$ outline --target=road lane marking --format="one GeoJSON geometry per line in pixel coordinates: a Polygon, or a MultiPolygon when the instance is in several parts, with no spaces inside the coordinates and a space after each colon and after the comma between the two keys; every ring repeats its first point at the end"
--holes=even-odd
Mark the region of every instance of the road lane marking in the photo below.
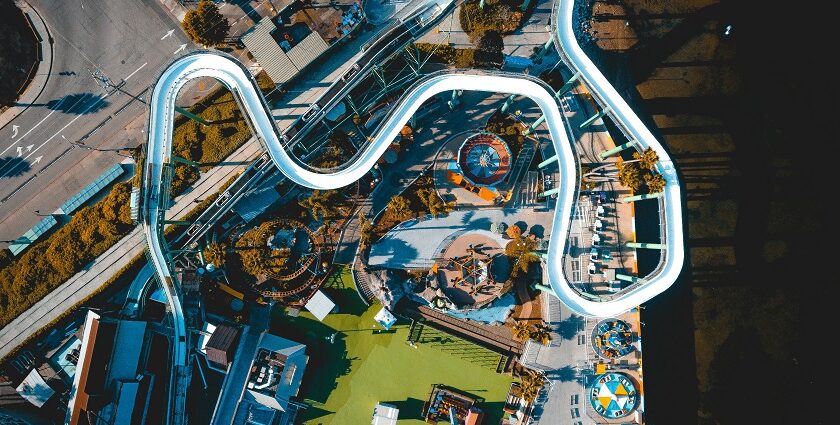
{"type": "Polygon", "coordinates": [[[143,64],[134,71],[124,78],[123,81],[127,81],[134,75],[146,66],[148,62],[147,62],[143,64]]]}
{"type": "Polygon", "coordinates": [[[170,30],[159,40],[163,40],[174,35],[175,30],[173,29],[171,30],[170,30]]]}
{"type": "MultiPolygon", "coordinates": [[[[76,121],[83,116],[89,111],[95,107],[96,107],[108,97],[111,94],[109,93],[104,96],[100,98],[95,102],[89,105],[87,109],[83,111],[58,131],[24,157],[24,161],[35,154],[42,147],[48,143],[54,138],[59,135],[71,125],[76,121]]],[[[4,177],[8,174],[11,174],[14,170],[20,163],[14,165],[12,169],[7,172],[0,174],[0,177],[4,177]]],[[[0,168],[1,171],[4,168],[0,168]]]]}
{"type": "MultiPolygon", "coordinates": [[[[39,126],[55,112],[55,110],[52,110],[49,114],[40,121],[28,131],[24,134],[16,141],[10,145],[10,146],[3,150],[0,154],[1,155],[5,154],[8,150],[14,147],[18,143],[25,137],[39,126]]],[[[63,103],[63,98],[62,101],[63,103]]]]}
{"type": "Polygon", "coordinates": [[[13,125],[13,133],[12,138],[14,138],[16,137],[18,133],[19,127],[18,125],[13,125]]]}
{"type": "Polygon", "coordinates": [[[179,48],[175,51],[174,50],[173,55],[186,50],[187,44],[181,44],[179,48]]]}

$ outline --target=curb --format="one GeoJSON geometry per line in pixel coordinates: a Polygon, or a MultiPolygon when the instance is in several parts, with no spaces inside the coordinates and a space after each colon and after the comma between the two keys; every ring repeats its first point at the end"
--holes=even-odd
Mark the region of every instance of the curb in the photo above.
{"type": "MultiPolygon", "coordinates": [[[[42,57],[35,70],[35,75],[25,88],[18,101],[24,103],[31,104],[35,102],[43,92],[50,77],[52,72],[53,57],[54,51],[54,41],[47,25],[40,13],[25,0],[15,0],[16,7],[20,8],[26,18],[39,42],[39,50],[42,57]],[[39,75],[38,70],[42,70],[42,65],[47,63],[47,71],[42,81],[39,81],[39,75]],[[37,19],[37,23],[43,26],[46,37],[38,31],[36,22],[32,20],[32,13],[29,12],[34,12],[34,15],[37,19]],[[27,94],[32,93],[33,86],[37,84],[41,86],[38,91],[33,97],[26,97],[27,94]]],[[[28,105],[24,107],[16,106],[10,107],[0,115],[0,130],[4,128],[20,115],[30,108],[28,105]]]]}

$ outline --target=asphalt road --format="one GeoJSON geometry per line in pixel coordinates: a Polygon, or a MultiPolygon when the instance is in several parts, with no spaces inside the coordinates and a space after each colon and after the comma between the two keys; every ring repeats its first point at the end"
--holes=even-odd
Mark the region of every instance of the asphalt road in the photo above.
{"type": "Polygon", "coordinates": [[[37,71],[51,73],[43,92],[34,104],[0,130],[0,240],[17,238],[40,219],[34,212],[49,213],[112,165],[124,159],[114,152],[99,152],[72,145],[71,142],[81,142],[91,147],[106,149],[139,145],[144,139],[146,105],[139,100],[147,97],[146,91],[164,65],[178,53],[184,43],[188,49],[193,48],[181,31],[175,18],[165,12],[157,0],[69,0],[65,1],[29,0],[46,22],[54,40],[53,67],[37,71]]]}

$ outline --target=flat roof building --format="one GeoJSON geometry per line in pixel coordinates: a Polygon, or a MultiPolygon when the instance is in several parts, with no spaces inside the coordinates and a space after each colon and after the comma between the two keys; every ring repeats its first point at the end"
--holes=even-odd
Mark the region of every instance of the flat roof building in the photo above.
{"type": "Polygon", "coordinates": [[[329,49],[331,45],[351,33],[365,18],[361,7],[357,2],[340,1],[331,3],[331,7],[314,7],[295,2],[281,10],[276,16],[263,18],[241,36],[241,41],[274,82],[279,85],[288,82],[329,49]]]}
{"type": "Polygon", "coordinates": [[[308,360],[305,350],[305,345],[273,335],[265,333],[256,333],[250,329],[246,329],[239,344],[234,362],[231,366],[225,380],[211,423],[215,425],[292,424],[297,414],[297,404],[292,400],[298,393],[308,360]]]}
{"type": "Polygon", "coordinates": [[[148,394],[154,376],[143,373],[141,362],[147,322],[120,320],[100,316],[89,310],[86,318],[83,336],[64,424],[88,424],[92,425],[109,423],[130,424],[143,424],[144,420],[148,394]]]}

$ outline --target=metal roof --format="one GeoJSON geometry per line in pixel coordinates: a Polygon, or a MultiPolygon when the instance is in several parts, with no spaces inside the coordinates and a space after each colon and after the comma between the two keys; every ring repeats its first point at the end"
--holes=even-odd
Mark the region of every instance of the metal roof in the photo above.
{"type": "Polygon", "coordinates": [[[272,19],[268,18],[263,18],[242,36],[241,40],[246,47],[251,53],[256,61],[260,64],[275,84],[281,84],[286,82],[293,78],[298,72],[298,70],[270,33],[277,28],[272,19]]]}
{"type": "Polygon", "coordinates": [[[40,408],[56,393],[45,381],[36,369],[30,370],[30,372],[16,389],[18,394],[36,407],[40,408]]]}
{"type": "Polygon", "coordinates": [[[319,33],[313,31],[296,45],[288,51],[287,55],[296,68],[300,71],[329,49],[329,45],[322,39],[319,33]]]}
{"type": "Polygon", "coordinates": [[[275,84],[283,84],[295,77],[300,71],[329,49],[329,45],[316,31],[312,31],[304,38],[287,52],[282,49],[271,33],[278,28],[272,18],[263,18],[242,36],[241,40],[257,61],[263,68],[275,84]]]}
{"type": "Polygon", "coordinates": [[[124,171],[121,164],[115,164],[91,183],[60,206],[60,210],[67,214],[69,214],[77,209],[105,187],[118,178],[124,171]]]}
{"type": "Polygon", "coordinates": [[[9,249],[15,257],[26,248],[38,239],[51,228],[57,224],[55,217],[51,215],[52,216],[47,216],[20,237],[16,239],[13,243],[9,245],[9,249]]]}
{"type": "Polygon", "coordinates": [[[319,321],[323,321],[326,316],[335,308],[335,303],[326,296],[322,291],[318,290],[309,300],[304,307],[311,312],[319,321]]]}

